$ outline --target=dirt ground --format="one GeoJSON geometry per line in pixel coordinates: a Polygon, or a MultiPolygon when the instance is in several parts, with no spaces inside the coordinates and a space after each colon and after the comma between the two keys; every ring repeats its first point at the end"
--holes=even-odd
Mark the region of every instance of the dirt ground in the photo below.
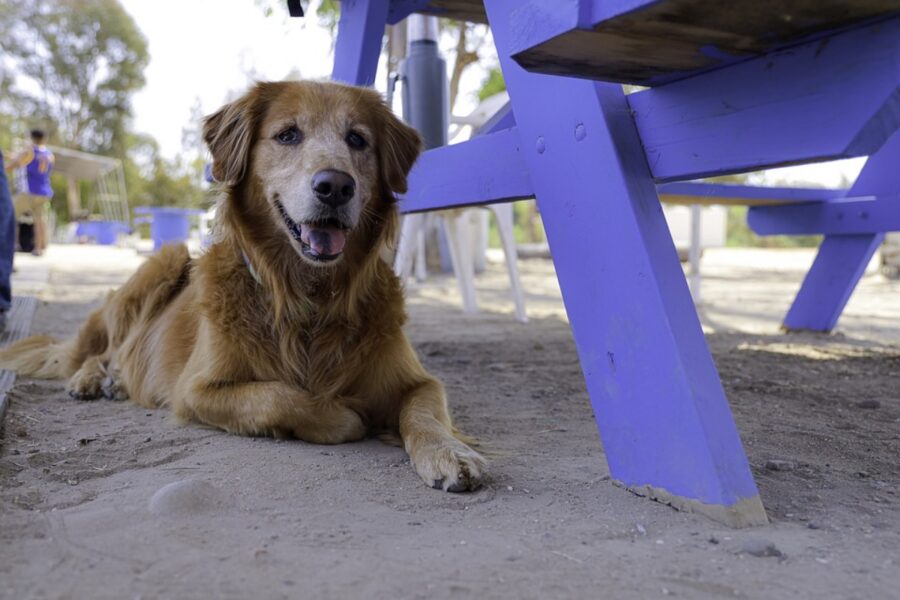
{"type": "MultiPolygon", "coordinates": [[[[532,259],[521,264],[531,323],[513,321],[503,268],[494,264],[478,281],[483,313],[463,316],[452,280],[444,276],[410,288],[410,333],[427,367],[445,381],[458,426],[481,440],[492,478],[480,492],[457,496],[429,489],[415,476],[402,450],[373,441],[329,447],[233,436],[199,427],[174,425],[163,411],[148,411],[126,403],[72,401],[59,383],[20,379],[13,389],[0,447],[0,598],[512,598],[900,598],[900,283],[867,274],[834,335],[780,334],[777,327],[813,255],[808,251],[721,250],[705,254],[701,314],[771,525],[738,531],[636,496],[611,484],[550,262],[532,259]]],[[[47,258],[20,260],[17,293],[37,292],[43,299],[32,332],[69,336],[106,290],[124,280],[140,259],[127,250],[56,246],[47,258]]]]}

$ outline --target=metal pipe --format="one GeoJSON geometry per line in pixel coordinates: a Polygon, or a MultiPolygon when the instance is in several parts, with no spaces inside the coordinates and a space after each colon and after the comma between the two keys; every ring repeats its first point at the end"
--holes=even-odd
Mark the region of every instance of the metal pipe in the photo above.
{"type": "Polygon", "coordinates": [[[440,56],[437,43],[438,31],[438,18],[415,15],[408,18],[408,31],[409,47],[407,56],[401,64],[400,74],[403,88],[403,118],[422,135],[427,149],[446,145],[449,125],[449,94],[446,63],[440,56]]]}
{"type": "Polygon", "coordinates": [[[410,42],[428,40],[437,42],[439,33],[439,23],[437,17],[418,15],[411,15],[408,19],[407,32],[407,36],[410,42]]]}
{"type": "MultiPolygon", "coordinates": [[[[449,85],[446,62],[440,57],[437,40],[439,35],[437,18],[413,15],[407,19],[408,56],[401,62],[399,77],[402,88],[402,111],[404,120],[419,132],[427,149],[446,145],[448,141],[449,117],[449,85]]],[[[438,242],[444,271],[450,270],[447,244],[438,242]]]]}

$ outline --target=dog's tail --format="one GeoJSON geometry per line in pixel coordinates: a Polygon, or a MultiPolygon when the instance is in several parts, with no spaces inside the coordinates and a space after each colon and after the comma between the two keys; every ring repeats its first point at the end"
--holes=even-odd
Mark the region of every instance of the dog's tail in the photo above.
{"type": "Polygon", "coordinates": [[[71,370],[73,346],[73,341],[59,341],[49,336],[42,335],[26,338],[0,350],[0,369],[6,369],[15,371],[21,375],[43,379],[66,378],[73,374],[71,370]]]}

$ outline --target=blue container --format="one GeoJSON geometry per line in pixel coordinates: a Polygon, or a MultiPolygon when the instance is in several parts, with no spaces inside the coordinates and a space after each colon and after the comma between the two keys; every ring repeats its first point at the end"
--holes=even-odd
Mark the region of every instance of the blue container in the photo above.
{"type": "Polygon", "coordinates": [[[201,215],[204,211],[196,209],[186,209],[170,207],[151,207],[143,206],[134,208],[135,214],[141,214],[150,215],[151,237],[154,243],[154,251],[158,251],[163,245],[175,243],[183,243],[188,240],[190,232],[190,216],[201,215]]]}
{"type": "Polygon", "coordinates": [[[79,238],[84,237],[89,238],[99,245],[116,245],[120,233],[128,233],[129,227],[124,223],[116,221],[84,221],[77,224],[76,234],[79,238]]]}

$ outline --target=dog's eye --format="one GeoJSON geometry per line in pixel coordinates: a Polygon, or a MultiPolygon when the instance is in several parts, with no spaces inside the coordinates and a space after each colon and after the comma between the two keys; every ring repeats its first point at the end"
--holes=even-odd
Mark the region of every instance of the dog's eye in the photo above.
{"type": "Polygon", "coordinates": [[[359,134],[352,131],[347,134],[346,141],[348,145],[352,148],[356,150],[360,150],[364,149],[367,145],[366,140],[359,134]]]}
{"type": "Polygon", "coordinates": [[[302,132],[295,126],[291,126],[278,133],[275,137],[278,143],[285,145],[298,145],[302,140],[302,132]]]}

